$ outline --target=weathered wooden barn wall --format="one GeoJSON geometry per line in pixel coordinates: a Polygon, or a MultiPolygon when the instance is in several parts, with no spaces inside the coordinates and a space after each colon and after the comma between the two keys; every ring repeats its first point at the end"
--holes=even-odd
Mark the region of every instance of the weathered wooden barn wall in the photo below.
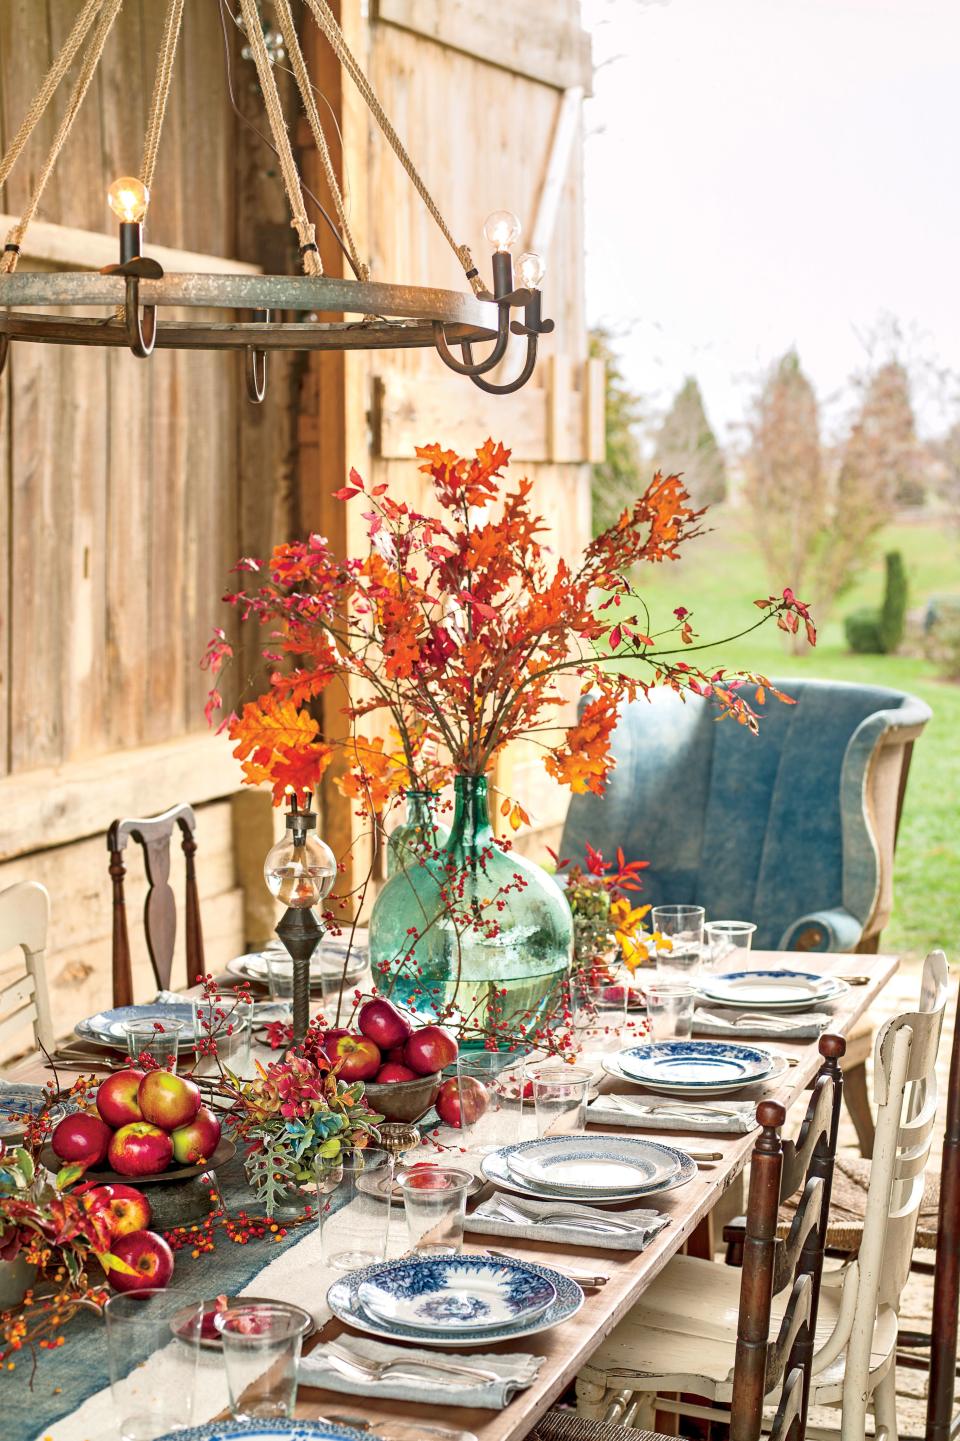
{"type": "MultiPolygon", "coordinates": [[[[516,252],[535,248],[546,258],[545,313],[556,321],[556,331],[542,343],[542,358],[532,382],[512,397],[491,397],[445,368],[433,350],[324,358],[311,366],[307,382],[319,397],[331,390],[331,370],[344,395],[345,417],[338,448],[330,449],[322,422],[323,447],[300,449],[302,504],[310,522],[348,548],[363,544],[360,512],[328,499],[350,463],[424,508],[424,490],[413,446],[433,440],[470,451],[490,434],[514,449],[515,473],[536,475],[536,498],[553,525],[556,551],[573,556],[589,537],[589,460],[597,459],[602,441],[602,372],[587,357],[583,289],[582,97],[590,82],[590,52],[575,0],[545,6],[537,0],[477,7],[455,0],[378,0],[365,24],[355,3],[343,6],[344,26],[379,96],[458,242],[467,242],[489,282],[490,246],[482,237],[483,221],[493,209],[511,208],[525,224],[516,252]]],[[[345,177],[361,247],[371,259],[374,277],[463,288],[462,267],[347,81],[340,104],[347,162],[345,177]]],[[[538,756],[519,747],[498,768],[497,783],[519,796],[532,815],[535,832],[519,842],[542,855],[544,842],[556,839],[568,797],[547,779],[538,756]]],[[[346,805],[339,812],[338,847],[346,845],[353,819],[346,805]]],[[[523,355],[514,350],[493,379],[515,374],[523,355]]],[[[318,62],[323,62],[324,44],[308,27],[306,37],[318,62]]],[[[311,427],[318,407],[308,401],[302,425],[311,427]]],[[[353,881],[363,874],[368,858],[358,853],[353,881]]]]}
{"type": "MultiPolygon", "coordinates": [[[[230,797],[239,779],[227,745],[208,736],[202,711],[208,678],[198,667],[231,565],[239,554],[263,551],[292,524],[294,362],[272,362],[271,394],[263,408],[248,405],[237,356],[158,351],[146,362],[122,351],[15,345],[0,388],[0,886],[31,875],[48,885],[54,902],[49,967],[55,1019],[60,1029],[109,999],[110,900],[104,831],[114,816],[149,813],[183,798],[200,803],[201,884],[210,956],[233,954],[245,937],[243,897],[237,882],[230,797]]],[[[292,268],[289,221],[269,156],[228,107],[217,4],[191,3],[186,14],[146,231],[147,248],[171,247],[161,258],[168,269],[292,268]]],[[[106,205],[106,188],[117,175],[137,172],[165,5],[150,0],[127,1],[110,35],[101,65],[27,237],[21,268],[96,267],[115,259],[117,225],[106,205]]],[[[12,135],[80,8],[79,0],[0,0],[0,147],[12,135]]],[[[0,213],[19,215],[49,146],[66,97],[58,95],[0,197],[0,213]]],[[[130,899],[139,992],[149,994],[148,964],[138,923],[143,891],[139,854],[133,853],[130,899]]],[[[252,73],[232,36],[238,104],[250,109],[252,73]]]]}
{"type": "MultiPolygon", "coordinates": [[[[346,550],[359,546],[359,515],[331,499],[351,463],[413,496],[421,492],[412,446],[431,437],[469,449],[491,433],[513,447],[520,468],[534,473],[560,547],[573,553],[588,534],[588,472],[602,433],[602,378],[585,357],[580,103],[591,71],[576,0],[497,0],[480,8],[455,0],[343,0],[337,9],[347,35],[456,235],[489,268],[481,224],[493,208],[514,208],[526,223],[522,247],[543,248],[548,264],[546,310],[558,323],[533,382],[515,398],[492,398],[448,372],[434,353],[273,355],[265,406],[247,404],[237,356],[159,352],[142,362],[125,353],[17,345],[0,383],[0,886],[34,875],[53,893],[50,982],[57,1028],[109,1001],[109,897],[104,832],[111,819],[189,800],[200,807],[199,870],[208,961],[218,966],[263,924],[257,863],[264,850],[264,817],[252,814],[227,743],[209,736],[201,714],[208,681],[198,665],[231,564],[240,554],[263,554],[281,537],[316,527],[346,550]]],[[[170,269],[297,271],[298,264],[275,160],[229,106],[217,0],[188,3],[146,233],[147,247],[170,269]]],[[[163,10],[160,0],[126,0],[99,73],[30,230],[21,267],[97,268],[115,258],[115,229],[104,195],[116,175],[137,172],[163,10]]],[[[333,155],[347,185],[353,228],[379,279],[464,287],[463,273],[328,48],[308,19],[302,34],[314,79],[344,139],[331,135],[333,155]]],[[[0,145],[12,135],[81,0],[0,0],[0,145]]],[[[520,752],[498,776],[533,812],[536,850],[560,822],[566,800],[520,752]]],[[[0,197],[0,231],[20,212],[61,112],[57,101],[0,197]]],[[[252,69],[234,29],[229,35],[237,107],[266,130],[252,69]]],[[[327,201],[320,165],[281,70],[277,72],[307,183],[327,201]]],[[[143,891],[138,859],[131,862],[128,904],[139,994],[150,994],[148,964],[136,920],[143,891]]],[[[351,840],[351,811],[327,785],[322,830],[340,852],[351,840]]],[[[340,274],[340,253],[317,225],[326,274],[340,274]]]]}

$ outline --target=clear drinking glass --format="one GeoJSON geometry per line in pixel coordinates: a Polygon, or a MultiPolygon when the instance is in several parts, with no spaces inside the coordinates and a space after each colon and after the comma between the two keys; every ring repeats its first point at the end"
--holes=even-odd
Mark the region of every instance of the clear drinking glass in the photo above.
{"type": "Polygon", "coordinates": [[[705,959],[713,970],[730,965],[738,965],[746,959],[746,954],[751,950],[753,937],[756,930],[756,924],[740,921],[725,920],[708,923],[705,927],[706,950],[705,959]]]}
{"type": "Polygon", "coordinates": [[[125,1037],[129,1057],[136,1064],[142,1055],[146,1055],[160,1068],[176,1071],[181,1047],[190,1043],[193,1038],[193,1028],[190,1023],[176,1019],[161,1020],[152,1016],[144,1019],[124,1022],[122,1027],[125,1037]]]}
{"type": "Polygon", "coordinates": [[[462,1250],[467,1193],[473,1178],[470,1172],[451,1167],[432,1166],[401,1172],[398,1182],[403,1198],[411,1249],[419,1256],[442,1256],[458,1254],[462,1250]]]}
{"type": "Polygon", "coordinates": [[[677,905],[654,907],[650,916],[653,928],[667,943],[657,942],[657,969],[665,975],[672,972],[680,979],[689,980],[699,972],[703,955],[705,912],[702,906],[677,905]]]}
{"type": "Polygon", "coordinates": [[[394,1175],[394,1156],[379,1148],[345,1148],[340,1157],[330,1163],[319,1162],[316,1180],[322,1261],[340,1271],[353,1270],[386,1259],[394,1175]]]}
{"type": "Polygon", "coordinates": [[[269,988],[271,999],[284,1009],[290,1019],[292,1019],[293,994],[293,962],[286,950],[276,951],[267,949],[264,953],[267,963],[269,988]]]}
{"type": "Polygon", "coordinates": [[[519,1056],[512,1060],[500,1052],[461,1053],[457,1062],[462,1124],[457,1136],[461,1145],[471,1151],[482,1154],[516,1142],[519,1138],[521,1060],[519,1056]]]}
{"type": "Polygon", "coordinates": [[[661,980],[649,983],[646,989],[646,1002],[651,1031],[650,1039],[654,1041],[687,1038],[691,1035],[693,1014],[696,994],[693,988],[685,983],[671,980],[661,980]]]}
{"type": "Polygon", "coordinates": [[[537,1135],[541,1137],[572,1134],[584,1131],[586,1126],[587,1093],[592,1077],[591,1070],[560,1064],[540,1065],[529,1068],[528,1079],[531,1083],[536,1120],[537,1135]]]}
{"type": "Polygon", "coordinates": [[[279,1303],[251,1302],[234,1306],[218,1314],[214,1321],[223,1341],[223,1353],[232,1413],[237,1420],[273,1419],[292,1416],[296,1398],[297,1374],[303,1335],[309,1324],[309,1318],[279,1303]]]}
{"type": "Polygon", "coordinates": [[[117,1432],[122,1441],[154,1441],[170,1432],[187,1428],[194,1423],[203,1307],[202,1302],[185,1304],[181,1292],[144,1288],[110,1296],[104,1307],[113,1408],[117,1432]]]}
{"type": "Polygon", "coordinates": [[[251,1073],[251,1008],[249,1003],[229,1000],[211,1001],[204,998],[193,1000],[194,1034],[198,1042],[195,1074],[211,1074],[218,1070],[218,1062],[238,1076],[247,1078],[251,1073]]]}
{"type": "Polygon", "coordinates": [[[627,1019],[627,985],[612,976],[579,971],[571,977],[571,1004],[574,1032],[579,1050],[587,1052],[619,1051],[627,1019]]]}

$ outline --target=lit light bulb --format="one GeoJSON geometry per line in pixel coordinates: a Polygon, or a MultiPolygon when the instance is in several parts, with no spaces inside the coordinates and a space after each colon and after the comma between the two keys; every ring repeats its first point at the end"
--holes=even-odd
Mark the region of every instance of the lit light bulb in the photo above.
{"type": "Polygon", "coordinates": [[[499,252],[508,251],[519,238],[521,231],[521,222],[515,214],[507,210],[493,211],[487,218],[483,228],[484,237],[499,252]]]}
{"type": "Polygon", "coordinates": [[[119,178],[112,183],[108,190],[107,197],[110,207],[119,220],[126,223],[142,222],[149,202],[149,190],[136,178],[127,176],[119,178]]]}
{"type": "Polygon", "coordinates": [[[538,289],[545,273],[545,264],[543,258],[535,252],[525,252],[519,256],[515,263],[515,272],[518,283],[523,289],[538,289]]]}
{"type": "Polygon", "coordinates": [[[334,884],[337,874],[336,860],[331,850],[321,839],[311,832],[299,832],[292,834],[289,828],[284,837],[273,846],[267,855],[264,866],[265,882],[272,895],[288,907],[305,908],[313,906],[328,895],[334,884]]]}

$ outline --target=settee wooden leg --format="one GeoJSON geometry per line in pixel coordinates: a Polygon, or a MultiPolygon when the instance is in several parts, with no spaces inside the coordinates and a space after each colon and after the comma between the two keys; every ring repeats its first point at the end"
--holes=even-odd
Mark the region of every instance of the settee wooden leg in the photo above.
{"type": "Polygon", "coordinates": [[[843,1094],[856,1131],[862,1156],[867,1159],[872,1158],[875,1135],[874,1121],[868,1093],[865,1062],[846,1070],[843,1074],[843,1094]]]}

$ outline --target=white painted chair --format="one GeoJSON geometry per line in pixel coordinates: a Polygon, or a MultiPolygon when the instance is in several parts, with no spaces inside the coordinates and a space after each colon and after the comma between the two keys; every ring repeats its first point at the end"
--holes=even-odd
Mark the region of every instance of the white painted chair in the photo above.
{"type": "Polygon", "coordinates": [[[0,989],[0,1055],[4,1050],[7,1040],[18,1033],[28,1024],[32,1024],[36,1045],[52,1050],[54,1039],[46,980],[45,954],[47,942],[50,903],[46,888],[37,882],[22,881],[0,892],[0,955],[20,945],[25,959],[25,973],[0,989]]]}
{"type": "MultiPolygon", "coordinates": [[[[811,1408],[842,1405],[840,1428],[807,1427],[808,1437],[841,1435],[842,1441],[864,1441],[866,1411],[873,1410],[878,1439],[897,1441],[895,1405],[895,1358],[899,1301],[909,1270],[936,1112],[935,1066],[947,997],[947,967],[943,952],[935,951],[925,960],[919,1008],[888,1021],[877,1038],[874,1073],[878,1115],[863,1240],[858,1256],[822,1274],[809,1403],[811,1408]]],[[[678,1255],[666,1268],[583,1368],[577,1382],[577,1403],[580,1414],[652,1427],[656,1410],[729,1420],[740,1287],[740,1270],[714,1262],[678,1255]],[[693,1402],[675,1399],[678,1394],[704,1399],[693,1402]]],[[[783,1311],[776,1297],[771,1318],[772,1335],[780,1327],[783,1311]]]]}

